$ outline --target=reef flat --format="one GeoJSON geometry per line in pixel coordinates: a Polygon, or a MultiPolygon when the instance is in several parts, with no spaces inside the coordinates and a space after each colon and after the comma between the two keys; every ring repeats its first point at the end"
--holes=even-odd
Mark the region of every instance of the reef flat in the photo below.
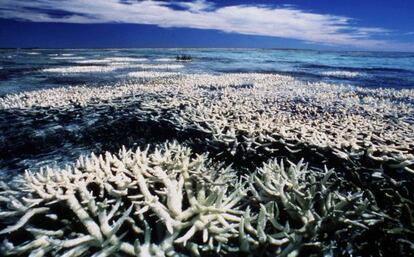
{"type": "Polygon", "coordinates": [[[208,74],[184,74],[174,71],[182,66],[164,65],[155,71],[130,72],[129,80],[111,85],[98,87],[78,86],[47,89],[7,95],[0,98],[0,118],[9,121],[1,127],[3,132],[0,154],[10,160],[41,156],[69,145],[90,153],[67,167],[45,167],[12,163],[19,169],[32,169],[0,185],[0,224],[1,254],[8,256],[32,255],[37,256],[187,256],[365,256],[411,255],[414,244],[414,89],[367,88],[318,82],[306,82],[290,76],[250,73],[208,74]]]}

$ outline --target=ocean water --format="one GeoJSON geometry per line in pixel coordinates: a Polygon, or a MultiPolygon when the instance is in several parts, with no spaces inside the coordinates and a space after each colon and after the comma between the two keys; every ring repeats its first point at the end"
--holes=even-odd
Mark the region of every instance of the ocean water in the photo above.
{"type": "Polygon", "coordinates": [[[0,96],[20,92],[45,88],[84,84],[89,85],[98,85],[129,79],[132,72],[153,70],[153,64],[165,64],[163,70],[178,70],[183,73],[214,73],[249,72],[287,74],[306,80],[321,81],[346,84],[351,84],[366,87],[378,87],[409,88],[414,86],[414,53],[350,52],[319,51],[307,50],[276,50],[254,49],[57,49],[35,49],[25,50],[5,49],[0,51],[0,96]],[[184,54],[192,56],[194,60],[184,63],[176,63],[175,56],[184,54]]]}
{"type": "MultiPolygon", "coordinates": [[[[152,205],[152,199],[159,199],[156,206],[179,198],[166,197],[166,193],[179,191],[185,174],[180,174],[180,168],[188,166],[181,209],[186,213],[193,208],[187,185],[198,190],[203,187],[205,194],[197,194],[198,206],[211,205],[206,212],[195,213],[179,221],[184,225],[217,214],[216,208],[225,210],[221,220],[213,217],[210,222],[218,229],[224,228],[223,238],[229,238],[228,245],[219,240],[211,226],[191,236],[194,227],[174,226],[174,249],[185,254],[200,250],[202,256],[237,256],[237,231],[248,217],[257,234],[245,228],[246,235],[259,242],[258,247],[247,243],[252,255],[274,255],[294,250],[299,256],[319,255],[330,256],[394,256],[411,256],[414,235],[411,211],[414,207],[414,141],[414,53],[330,52],[297,50],[185,49],[119,49],[51,50],[33,49],[28,50],[0,50],[0,182],[13,183],[12,179],[26,170],[39,171],[46,165],[58,170],[73,163],[82,155],[104,154],[115,176],[83,176],[85,182],[67,177],[75,188],[66,185],[47,175],[45,180],[35,174],[32,184],[37,184],[38,192],[32,192],[20,184],[14,186],[25,194],[15,194],[0,183],[0,222],[0,256],[5,249],[12,254],[18,248],[51,256],[57,256],[79,249],[82,256],[98,255],[101,249],[92,245],[91,249],[60,247],[55,242],[70,242],[74,238],[88,233],[74,213],[72,201],[61,201],[66,197],[54,197],[38,202],[40,191],[68,194],[75,192],[74,196],[98,224],[102,225],[102,213],[109,212],[108,219],[120,239],[135,246],[144,237],[123,223],[126,217],[145,231],[145,242],[149,236],[152,245],[161,243],[166,221],[152,205]],[[168,155],[163,162],[163,151],[155,151],[150,161],[119,158],[126,163],[126,168],[109,159],[106,151],[116,154],[123,145],[125,149],[146,148],[151,152],[161,143],[174,140],[189,146],[194,154],[206,153],[213,162],[199,165],[200,159],[190,161],[184,153],[168,155]],[[50,235],[51,246],[29,248],[32,234],[60,227],[65,233],[50,235]],[[208,244],[224,251],[215,253],[207,247],[185,248],[179,241],[188,236],[198,245],[205,231],[209,233],[208,244]],[[136,172],[129,169],[144,165],[150,163],[144,174],[152,198],[140,194],[143,185],[136,186],[136,172]],[[92,203],[76,185],[86,185],[87,196],[96,199],[99,215],[85,205],[92,203]],[[128,183],[128,193],[135,196],[121,199],[118,195],[128,183]],[[191,55],[193,61],[176,61],[176,55],[191,55]],[[310,163],[307,169],[302,163],[291,166],[286,159],[294,163],[303,160],[310,163]],[[278,226],[266,221],[263,215],[277,221],[278,226]],[[273,162],[263,166],[263,162],[276,158],[279,167],[273,162]],[[137,215],[137,211],[144,215],[145,227],[137,215]],[[249,74],[245,73],[283,74],[288,76],[249,74]],[[262,233],[272,235],[262,243],[262,233]],[[243,73],[219,76],[209,74],[243,73]],[[177,74],[191,74],[191,76],[168,76],[177,74]],[[171,178],[170,188],[164,181],[171,178]],[[153,229],[148,235],[147,224],[153,229]],[[103,180],[108,186],[100,187],[103,180]]],[[[121,249],[102,232],[108,252],[121,249]]],[[[104,164],[100,163],[86,164],[86,170],[93,170],[104,164]]],[[[174,213],[167,203],[164,212],[174,213]]]]}
{"type": "MultiPolygon", "coordinates": [[[[305,50],[218,49],[4,49],[0,51],[0,97],[10,94],[49,88],[83,85],[89,87],[127,83],[143,76],[156,76],[161,74],[190,73],[203,73],[216,74],[240,72],[247,73],[266,73],[290,75],[305,81],[323,81],[333,83],[357,85],[363,87],[408,88],[414,87],[414,53],[344,52],[328,52],[305,50]],[[176,55],[189,55],[193,58],[191,62],[176,62],[176,55]]],[[[135,106],[126,106],[121,110],[114,110],[110,105],[97,108],[80,108],[65,112],[53,109],[40,111],[0,110],[0,174],[14,174],[30,168],[34,169],[46,165],[59,165],[72,162],[80,155],[91,151],[116,150],[122,145],[128,145],[132,142],[140,143],[146,137],[138,136],[145,133],[134,116],[129,113],[135,106]]],[[[154,138],[160,142],[166,138],[154,138]]]]}

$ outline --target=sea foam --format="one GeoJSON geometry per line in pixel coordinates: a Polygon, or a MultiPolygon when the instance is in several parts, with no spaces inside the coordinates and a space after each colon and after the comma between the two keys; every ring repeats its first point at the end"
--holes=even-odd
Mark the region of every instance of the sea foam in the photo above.
{"type": "Polygon", "coordinates": [[[109,61],[116,62],[137,62],[146,61],[149,59],[145,58],[141,58],[125,57],[108,57],[110,58],[106,58],[104,59],[109,61]]]}
{"type": "Polygon", "coordinates": [[[81,60],[75,61],[75,63],[84,64],[96,64],[109,63],[110,61],[103,59],[89,59],[87,60],[81,60]]]}
{"type": "Polygon", "coordinates": [[[158,59],[154,59],[154,61],[161,62],[173,62],[177,60],[173,58],[156,58],[158,59]]]}
{"type": "Polygon", "coordinates": [[[109,66],[73,66],[69,67],[51,68],[43,69],[44,72],[59,73],[93,73],[100,72],[98,73],[105,72],[109,72],[113,71],[117,69],[117,67],[109,66]]]}
{"type": "Polygon", "coordinates": [[[174,72],[165,72],[147,71],[138,71],[136,72],[132,72],[128,73],[129,78],[130,77],[139,78],[151,78],[164,77],[180,75],[180,73],[174,72]]]}
{"type": "Polygon", "coordinates": [[[354,72],[341,70],[337,70],[335,71],[329,71],[321,72],[321,75],[328,76],[336,77],[347,78],[353,78],[366,76],[366,74],[359,72],[354,72]]]}
{"type": "Polygon", "coordinates": [[[51,57],[52,60],[78,60],[85,59],[85,57],[79,56],[59,56],[57,57],[51,57]]]}

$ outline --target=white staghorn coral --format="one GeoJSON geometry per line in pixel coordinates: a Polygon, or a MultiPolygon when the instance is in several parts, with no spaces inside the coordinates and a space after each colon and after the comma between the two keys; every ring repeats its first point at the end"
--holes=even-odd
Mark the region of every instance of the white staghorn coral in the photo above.
{"type": "Polygon", "coordinates": [[[0,231],[0,235],[4,240],[1,245],[1,253],[5,256],[33,255],[40,256],[188,256],[202,256],[213,253],[225,255],[246,253],[284,256],[310,246],[318,246],[320,251],[325,251],[324,236],[328,231],[366,229],[382,218],[379,214],[375,215],[369,209],[369,202],[358,192],[347,196],[332,188],[336,180],[331,178],[332,170],[318,171],[309,169],[302,162],[284,167],[283,162],[271,161],[246,178],[245,182],[238,181],[233,170],[215,165],[204,155],[194,155],[189,148],[170,142],[151,152],[147,149],[134,151],[122,149],[117,156],[109,153],[79,159],[76,165],[62,170],[44,169],[37,173],[28,172],[19,178],[13,186],[2,184],[0,220],[15,220],[0,231]]]}
{"type": "Polygon", "coordinates": [[[220,168],[211,164],[204,155],[194,156],[190,150],[175,143],[170,143],[150,153],[146,150],[129,151],[122,149],[118,155],[93,156],[80,159],[76,165],[62,170],[43,169],[38,173],[27,172],[20,180],[15,190],[3,184],[2,203],[8,205],[0,214],[1,218],[16,218],[16,223],[1,230],[0,234],[9,238],[20,231],[25,231],[25,241],[18,245],[7,239],[2,243],[1,253],[12,256],[31,253],[37,256],[51,255],[56,256],[123,256],[124,254],[134,256],[178,256],[180,252],[191,252],[197,255],[201,252],[210,251],[227,252],[225,244],[236,237],[242,212],[239,208],[244,192],[241,184],[236,181],[229,168],[220,168]]]}
{"type": "Polygon", "coordinates": [[[254,199],[259,206],[259,214],[253,214],[249,208],[245,213],[241,223],[240,231],[241,245],[245,251],[254,251],[267,245],[266,256],[286,256],[290,253],[309,246],[316,247],[320,251],[326,251],[328,247],[321,242],[329,235],[333,232],[337,232],[344,228],[366,229],[382,219],[382,215],[376,215],[369,209],[369,200],[363,198],[361,192],[344,195],[332,187],[337,180],[329,178],[334,174],[334,171],[325,169],[324,171],[309,170],[302,161],[296,164],[290,163],[286,168],[283,161],[272,160],[267,163],[255,173],[250,176],[249,187],[254,199]]]}
{"type": "MultiPolygon", "coordinates": [[[[303,82],[288,76],[259,74],[189,75],[167,72],[138,71],[129,75],[139,79],[102,87],[82,86],[41,90],[0,97],[1,118],[10,122],[1,128],[8,133],[1,141],[6,143],[2,152],[13,158],[26,148],[65,137],[70,142],[79,142],[88,137],[90,144],[106,143],[115,149],[127,137],[127,144],[140,144],[174,138],[184,142],[200,155],[192,154],[189,148],[174,143],[150,150],[122,151],[117,155],[109,154],[80,159],[76,165],[62,170],[45,169],[38,173],[29,173],[18,178],[16,185],[0,185],[0,233],[2,254],[13,256],[31,255],[40,256],[212,256],[245,256],[310,255],[314,253],[330,256],[370,255],[389,256],[397,249],[402,256],[412,252],[414,220],[413,210],[414,136],[414,90],[372,89],[322,83],[303,82]],[[296,161],[305,158],[312,166],[275,161],[276,157],[296,161]],[[235,170],[215,164],[211,161],[232,164],[235,170]],[[23,137],[28,144],[13,144],[23,137]],[[337,170],[320,169],[326,165],[337,170]],[[22,131],[21,127],[32,127],[27,131],[22,131]],[[243,174],[241,182],[235,178],[243,174]]],[[[51,141],[51,150],[62,145],[51,141]]]]}
{"type": "Polygon", "coordinates": [[[77,87],[50,89],[5,96],[0,99],[0,109],[57,106],[65,108],[75,105],[83,106],[121,99],[123,103],[140,102],[140,118],[158,122],[167,122],[178,131],[196,131],[204,133],[208,144],[216,148],[225,149],[233,156],[237,154],[249,159],[252,155],[264,155],[271,157],[277,152],[285,152],[295,155],[309,151],[316,156],[325,156],[332,155],[338,160],[349,162],[372,169],[403,170],[414,174],[414,138],[413,121],[414,109],[412,99],[414,90],[372,89],[334,85],[323,83],[305,83],[287,76],[259,74],[191,75],[182,75],[172,72],[152,72],[140,71],[129,75],[148,79],[140,84],[131,82],[119,85],[96,88],[77,87]]]}
{"type": "Polygon", "coordinates": [[[58,106],[63,108],[74,105],[85,106],[89,104],[97,104],[122,98],[124,103],[138,101],[144,114],[138,115],[144,119],[160,122],[164,120],[178,130],[194,130],[206,134],[207,142],[214,147],[225,145],[228,152],[232,154],[247,152],[247,156],[261,154],[272,156],[276,152],[284,151],[293,154],[310,151],[317,155],[327,156],[327,152],[337,159],[359,164],[368,168],[378,169],[382,166],[390,170],[403,170],[414,174],[414,134],[412,117],[414,113],[412,98],[414,90],[368,89],[319,83],[304,83],[288,76],[257,74],[229,74],[217,76],[207,75],[180,75],[176,73],[157,73],[141,71],[129,75],[149,79],[141,84],[131,83],[97,88],[75,87],[43,90],[6,96],[0,99],[0,106],[5,109],[14,108],[58,106]]]}
{"type": "MultiPolygon", "coordinates": [[[[298,85],[296,81],[272,81],[271,79],[263,81],[266,77],[246,77],[240,75],[231,82],[219,84],[219,78],[210,76],[202,77],[196,93],[180,96],[174,95],[163,98],[162,102],[155,99],[143,103],[143,107],[156,113],[152,119],[167,120],[180,130],[195,130],[207,135],[207,142],[216,148],[225,149],[232,155],[241,152],[240,156],[248,158],[260,154],[272,155],[273,153],[283,151],[295,155],[309,150],[320,156],[334,155],[337,159],[375,168],[383,166],[390,170],[404,170],[414,174],[414,156],[412,150],[414,146],[414,130],[409,119],[414,113],[413,104],[405,99],[414,91],[370,90],[348,87],[332,87],[332,85],[318,84],[298,85]]],[[[227,74],[224,79],[231,76],[227,74]]]]}

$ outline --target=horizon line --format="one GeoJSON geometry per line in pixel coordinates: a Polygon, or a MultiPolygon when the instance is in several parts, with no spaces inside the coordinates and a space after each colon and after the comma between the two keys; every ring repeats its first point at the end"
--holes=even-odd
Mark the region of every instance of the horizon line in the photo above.
{"type": "Polygon", "coordinates": [[[66,47],[46,47],[48,48],[40,47],[0,47],[0,50],[35,50],[33,49],[40,50],[88,50],[92,49],[107,50],[130,49],[173,49],[198,50],[203,49],[207,50],[211,49],[230,50],[286,50],[294,51],[295,50],[308,51],[333,52],[362,52],[385,53],[414,53],[414,51],[381,50],[361,50],[331,49],[305,48],[300,48],[278,47],[217,47],[66,47]]]}

